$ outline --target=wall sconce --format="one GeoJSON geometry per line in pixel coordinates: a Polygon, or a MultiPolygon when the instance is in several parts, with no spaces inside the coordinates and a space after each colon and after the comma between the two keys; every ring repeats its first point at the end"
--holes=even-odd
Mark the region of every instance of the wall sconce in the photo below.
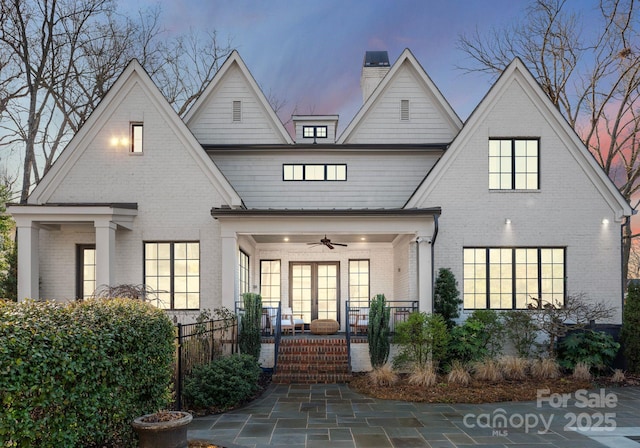
{"type": "Polygon", "coordinates": [[[512,223],[511,219],[510,218],[506,218],[505,220],[505,224],[508,225],[512,223]]]}
{"type": "Polygon", "coordinates": [[[609,219],[605,218],[602,219],[602,224],[605,225],[609,224],[609,219]]]}
{"type": "Polygon", "coordinates": [[[118,147],[128,147],[129,145],[129,139],[126,137],[119,138],[115,136],[111,138],[111,146],[118,147]]]}

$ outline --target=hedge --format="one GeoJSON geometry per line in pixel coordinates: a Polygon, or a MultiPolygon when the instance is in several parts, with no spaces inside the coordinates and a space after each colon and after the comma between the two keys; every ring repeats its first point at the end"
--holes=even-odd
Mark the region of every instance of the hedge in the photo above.
{"type": "Polygon", "coordinates": [[[174,327],[164,312],[148,304],[126,299],[116,299],[107,301],[98,300],[69,304],[45,302],[0,303],[0,391],[3,410],[0,419],[0,446],[39,447],[71,447],[134,446],[134,437],[130,424],[134,418],[166,407],[169,403],[174,350],[174,327]]]}

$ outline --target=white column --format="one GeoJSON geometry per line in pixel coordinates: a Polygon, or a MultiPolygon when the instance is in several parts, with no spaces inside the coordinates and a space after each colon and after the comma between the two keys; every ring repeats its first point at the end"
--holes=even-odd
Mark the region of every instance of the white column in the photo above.
{"type": "Polygon", "coordinates": [[[418,276],[418,290],[419,310],[423,312],[431,313],[433,309],[433,287],[433,277],[431,237],[423,236],[419,236],[416,241],[417,250],[418,276]]]}
{"type": "Polygon", "coordinates": [[[110,221],[106,220],[96,220],[94,224],[96,231],[96,288],[103,286],[113,286],[115,279],[115,237],[117,225],[110,221]]]}
{"type": "Polygon", "coordinates": [[[237,275],[238,269],[238,249],[237,236],[222,236],[221,240],[222,256],[221,255],[222,293],[222,305],[233,311],[235,304],[239,294],[239,288],[237,275]]]}
{"type": "Polygon", "coordinates": [[[29,219],[17,219],[16,221],[18,248],[18,279],[17,296],[18,302],[28,298],[39,300],[39,227],[29,219]]]}

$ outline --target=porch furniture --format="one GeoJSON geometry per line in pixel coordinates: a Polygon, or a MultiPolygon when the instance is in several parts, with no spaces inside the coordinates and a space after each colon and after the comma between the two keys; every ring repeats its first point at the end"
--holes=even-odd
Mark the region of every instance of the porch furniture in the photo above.
{"type": "Polygon", "coordinates": [[[317,335],[326,335],[335,334],[339,329],[339,324],[336,320],[330,319],[316,319],[311,321],[310,328],[310,333],[317,335]]]}
{"type": "Polygon", "coordinates": [[[293,327],[293,334],[295,334],[296,329],[297,329],[304,333],[304,322],[302,314],[295,314],[295,316],[291,307],[282,307],[282,316],[283,320],[286,318],[290,319],[291,323],[293,327]]]}
{"type": "MultiPolygon", "coordinates": [[[[284,307],[281,315],[280,324],[281,332],[284,333],[290,331],[295,335],[295,328],[291,313],[288,314],[284,313],[284,307]]],[[[279,309],[275,308],[270,308],[268,309],[270,324],[270,332],[272,336],[276,327],[277,329],[278,321],[277,314],[279,309]]]]}
{"type": "Polygon", "coordinates": [[[359,308],[356,313],[350,313],[349,319],[349,323],[352,330],[354,334],[358,334],[360,332],[366,333],[368,328],[369,312],[369,308],[359,308]]]}

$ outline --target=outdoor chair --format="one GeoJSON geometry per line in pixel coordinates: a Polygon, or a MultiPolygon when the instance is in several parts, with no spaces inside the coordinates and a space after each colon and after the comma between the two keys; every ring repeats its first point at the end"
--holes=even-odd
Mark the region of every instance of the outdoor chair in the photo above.
{"type": "Polygon", "coordinates": [[[304,321],[301,314],[295,314],[295,316],[291,307],[283,307],[282,310],[283,321],[286,315],[292,323],[293,329],[293,334],[295,334],[295,330],[297,329],[304,333],[304,321]]]}
{"type": "Polygon", "coordinates": [[[349,321],[350,326],[354,334],[358,334],[360,332],[366,333],[368,328],[369,312],[369,308],[360,308],[354,313],[350,312],[349,321]]]}

